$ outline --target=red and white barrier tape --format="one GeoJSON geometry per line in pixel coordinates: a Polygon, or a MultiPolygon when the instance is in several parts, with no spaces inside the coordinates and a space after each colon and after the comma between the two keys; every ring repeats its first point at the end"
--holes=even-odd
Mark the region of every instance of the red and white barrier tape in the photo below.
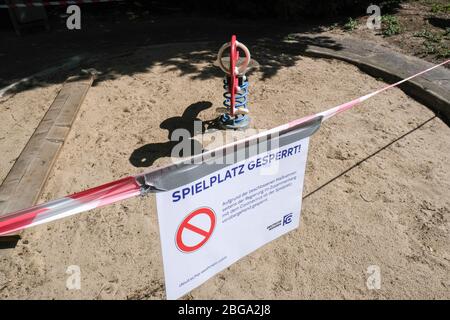
{"type": "MultiPolygon", "coordinates": [[[[62,198],[25,209],[0,217],[0,235],[6,235],[27,228],[79,213],[110,204],[142,194],[142,185],[137,179],[145,175],[139,175],[137,176],[127,177],[119,180],[62,198]]],[[[447,64],[450,60],[444,62],[434,66],[407,78],[371,93],[335,107],[319,113],[301,118],[288,123],[228,145],[208,152],[213,153],[218,150],[235,145],[243,142],[270,134],[274,134],[299,125],[320,117],[324,121],[340,113],[350,109],[362,102],[376,95],[401,84],[438,67],[447,64]]],[[[153,170],[152,172],[160,172],[162,176],[166,167],[153,170]]]]}
{"type": "Polygon", "coordinates": [[[59,6],[78,5],[86,3],[94,3],[117,2],[122,2],[127,0],[81,0],[51,1],[45,0],[41,1],[37,0],[38,1],[30,0],[25,0],[21,2],[12,2],[9,4],[0,4],[0,8],[19,8],[34,7],[55,6],[59,6]]]}
{"type": "Polygon", "coordinates": [[[65,197],[26,209],[15,212],[0,218],[0,235],[4,235],[10,233],[26,228],[55,220],[103,206],[122,200],[136,196],[141,193],[140,186],[134,177],[128,177],[113,182],[65,197]]]}

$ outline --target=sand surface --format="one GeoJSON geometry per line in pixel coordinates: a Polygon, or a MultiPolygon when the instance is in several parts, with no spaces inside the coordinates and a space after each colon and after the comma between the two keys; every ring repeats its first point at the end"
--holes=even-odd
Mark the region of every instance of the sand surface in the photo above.
{"type": "MultiPolygon", "coordinates": [[[[217,275],[185,297],[190,299],[221,298],[305,299],[418,298],[450,298],[450,129],[429,110],[396,88],[328,121],[311,139],[300,228],[263,247],[217,275]],[[382,276],[381,290],[370,290],[366,287],[367,267],[378,265],[382,276]]],[[[142,48],[133,54],[100,63],[97,67],[111,65],[123,71],[115,75],[113,71],[91,88],[46,184],[40,203],[170,162],[168,133],[178,127],[188,127],[195,117],[204,121],[214,119],[222,102],[222,74],[211,66],[217,48],[184,44],[142,48]]],[[[130,200],[27,230],[16,249],[0,251],[0,298],[120,299],[124,298],[149,299],[164,297],[164,282],[154,195],[130,200]],[[66,290],[67,267],[78,264],[81,270],[81,290],[66,290]]],[[[270,128],[297,118],[326,109],[382,87],[383,83],[342,62],[294,56],[291,66],[269,74],[257,71],[250,76],[252,126],[259,129],[270,128]]],[[[56,86],[25,91],[0,104],[0,143],[1,159],[0,176],[4,177],[57,92],[56,86]],[[14,111],[27,125],[23,130],[6,115],[14,111]]]]}

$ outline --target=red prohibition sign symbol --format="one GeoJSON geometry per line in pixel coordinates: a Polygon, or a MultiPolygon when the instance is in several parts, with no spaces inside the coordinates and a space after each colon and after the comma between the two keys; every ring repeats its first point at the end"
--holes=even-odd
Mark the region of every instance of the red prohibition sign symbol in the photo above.
{"type": "Polygon", "coordinates": [[[216,218],[214,213],[211,209],[206,207],[202,207],[190,213],[181,223],[178,228],[176,235],[176,244],[179,249],[184,252],[189,253],[194,251],[198,249],[204,245],[208,241],[212,234],[214,230],[216,222],[216,218]],[[192,244],[188,245],[183,242],[183,233],[187,230],[193,232],[200,236],[201,240],[197,243],[193,245],[192,244]],[[210,225],[208,230],[205,230],[195,225],[195,223],[191,223],[192,219],[199,216],[205,217],[210,220],[210,225]]]}

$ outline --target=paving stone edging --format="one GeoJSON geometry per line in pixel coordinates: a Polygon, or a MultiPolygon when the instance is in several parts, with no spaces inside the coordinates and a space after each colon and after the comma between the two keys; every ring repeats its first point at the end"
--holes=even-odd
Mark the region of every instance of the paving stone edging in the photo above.
{"type": "MultiPolygon", "coordinates": [[[[426,61],[397,52],[372,42],[359,40],[352,38],[338,38],[327,36],[325,42],[323,36],[308,38],[305,54],[314,57],[338,59],[353,64],[369,75],[376,77],[380,77],[387,81],[392,82],[398,81],[433,66],[433,64],[426,61]]],[[[410,96],[428,107],[433,111],[448,124],[450,124],[450,69],[442,67],[433,70],[421,76],[411,80],[401,85],[400,88],[410,96]]]]}

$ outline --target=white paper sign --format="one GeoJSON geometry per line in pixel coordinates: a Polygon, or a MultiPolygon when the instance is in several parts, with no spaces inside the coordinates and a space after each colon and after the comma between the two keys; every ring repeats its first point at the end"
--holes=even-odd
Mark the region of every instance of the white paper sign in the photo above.
{"type": "Polygon", "coordinates": [[[263,245],[298,227],[301,208],[301,201],[309,138],[305,139],[253,157],[215,172],[182,187],[156,195],[162,248],[167,298],[177,299],[201,284],[214,275],[263,245]]]}

